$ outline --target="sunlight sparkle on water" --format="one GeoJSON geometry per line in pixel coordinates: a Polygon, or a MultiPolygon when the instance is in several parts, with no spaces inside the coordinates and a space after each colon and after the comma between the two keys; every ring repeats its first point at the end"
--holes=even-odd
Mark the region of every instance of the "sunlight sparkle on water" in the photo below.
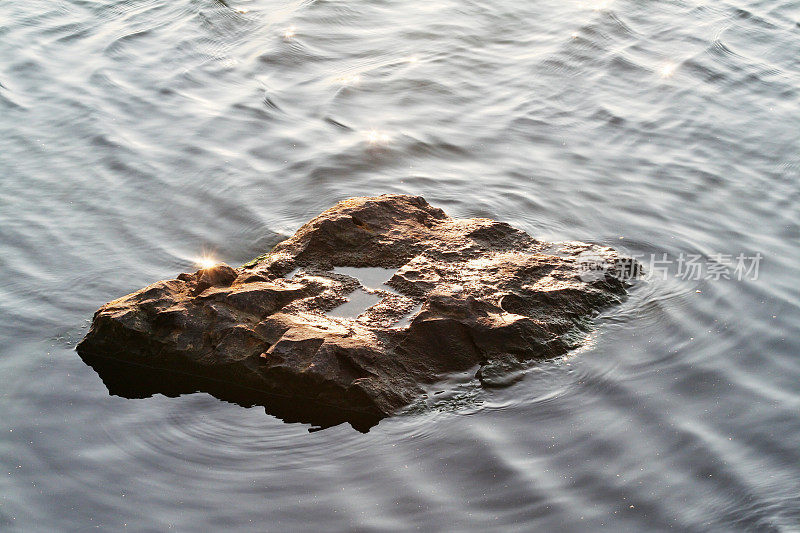
{"type": "Polygon", "coordinates": [[[588,1],[582,2],[582,6],[593,10],[594,11],[599,11],[608,9],[611,3],[611,0],[590,0],[588,1]]]}
{"type": "Polygon", "coordinates": [[[391,137],[388,133],[379,131],[373,129],[366,133],[366,137],[369,144],[373,145],[382,144],[386,144],[390,141],[391,137]]]}
{"type": "Polygon", "coordinates": [[[661,78],[668,78],[672,76],[676,70],[678,66],[674,63],[670,62],[665,64],[660,67],[659,72],[661,78]]]}
{"type": "Polygon", "coordinates": [[[351,75],[341,75],[334,80],[342,85],[350,86],[348,85],[358,85],[361,80],[361,76],[357,74],[351,75]]]}

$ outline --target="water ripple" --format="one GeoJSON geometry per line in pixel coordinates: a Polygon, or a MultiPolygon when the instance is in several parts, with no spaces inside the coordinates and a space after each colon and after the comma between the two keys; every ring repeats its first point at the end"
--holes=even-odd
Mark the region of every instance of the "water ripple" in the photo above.
{"type": "Polygon", "coordinates": [[[6,340],[0,360],[0,464],[0,528],[27,530],[141,529],[310,530],[506,529],[511,530],[791,530],[798,522],[798,348],[800,297],[796,281],[798,255],[800,40],[796,2],[691,2],[455,0],[357,3],[332,0],[10,1],[0,5],[0,169],[0,330],[6,340]],[[391,192],[419,194],[457,216],[486,216],[507,221],[545,240],[590,240],[634,254],[764,254],[758,281],[683,279],[675,275],[639,283],[625,303],[597,317],[583,350],[524,368],[498,388],[481,388],[473,370],[437,385],[417,404],[362,435],[342,425],[319,432],[201,394],[129,400],[113,396],[72,350],[98,305],[153,281],[190,269],[202,251],[239,265],[291,234],[305,220],[347,196],[391,192]]]}

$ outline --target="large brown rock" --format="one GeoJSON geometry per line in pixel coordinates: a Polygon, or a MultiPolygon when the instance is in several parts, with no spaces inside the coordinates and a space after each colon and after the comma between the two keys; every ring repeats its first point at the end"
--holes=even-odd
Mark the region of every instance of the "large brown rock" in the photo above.
{"type": "Polygon", "coordinates": [[[266,405],[268,411],[287,419],[327,425],[348,421],[363,430],[418,398],[426,384],[434,383],[448,373],[481,368],[503,368],[532,360],[557,356],[573,348],[585,318],[625,296],[627,261],[610,248],[575,242],[555,244],[541,242],[507,224],[486,219],[455,220],[420,197],[387,195],[346,200],[316,217],[268,253],[237,270],[223,264],[156,283],[105,305],[95,314],[90,331],[77,348],[82,357],[98,371],[112,393],[138,397],[156,393],[173,394],[201,390],[241,403],[266,405]],[[358,316],[341,316],[340,305],[357,296],[377,301],[358,316]],[[385,272],[386,286],[358,280],[385,272]],[[374,267],[364,271],[334,267],[374,267]]]}

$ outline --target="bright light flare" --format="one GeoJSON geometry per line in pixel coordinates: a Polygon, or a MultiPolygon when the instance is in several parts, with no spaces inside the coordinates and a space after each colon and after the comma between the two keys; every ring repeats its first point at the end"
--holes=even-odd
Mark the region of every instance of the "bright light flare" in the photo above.
{"type": "Polygon", "coordinates": [[[296,35],[296,26],[292,25],[285,30],[283,35],[285,39],[291,39],[295,37],[296,35]]]}
{"type": "Polygon", "coordinates": [[[207,269],[212,268],[221,263],[216,259],[208,255],[196,258],[195,257],[194,263],[201,269],[207,269]]]}

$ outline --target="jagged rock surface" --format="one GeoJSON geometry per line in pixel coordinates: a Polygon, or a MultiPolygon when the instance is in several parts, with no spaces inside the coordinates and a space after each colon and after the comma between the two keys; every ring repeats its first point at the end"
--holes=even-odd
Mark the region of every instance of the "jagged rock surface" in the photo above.
{"type": "Polygon", "coordinates": [[[613,249],[575,242],[556,244],[541,242],[507,224],[487,219],[455,220],[417,196],[387,195],[346,200],[319,215],[267,254],[238,269],[222,264],[159,282],[107,304],[96,312],[90,331],[77,349],[83,358],[97,369],[111,390],[127,396],[207,390],[225,399],[241,397],[227,392],[235,388],[248,398],[241,403],[266,405],[284,418],[326,424],[348,421],[364,429],[408,404],[445,374],[479,367],[488,363],[510,364],[561,355],[575,346],[575,330],[581,320],[624,296],[626,284],[619,274],[620,258],[613,249]],[[381,300],[357,317],[338,317],[327,314],[358,290],[381,296],[381,300]],[[357,278],[332,271],[333,267],[380,267],[393,270],[385,287],[363,287],[357,278]],[[588,254],[604,263],[601,275],[588,278],[580,259],[588,254]],[[120,372],[119,362],[133,363],[120,372]],[[174,371],[156,379],[155,372],[174,371]]]}

